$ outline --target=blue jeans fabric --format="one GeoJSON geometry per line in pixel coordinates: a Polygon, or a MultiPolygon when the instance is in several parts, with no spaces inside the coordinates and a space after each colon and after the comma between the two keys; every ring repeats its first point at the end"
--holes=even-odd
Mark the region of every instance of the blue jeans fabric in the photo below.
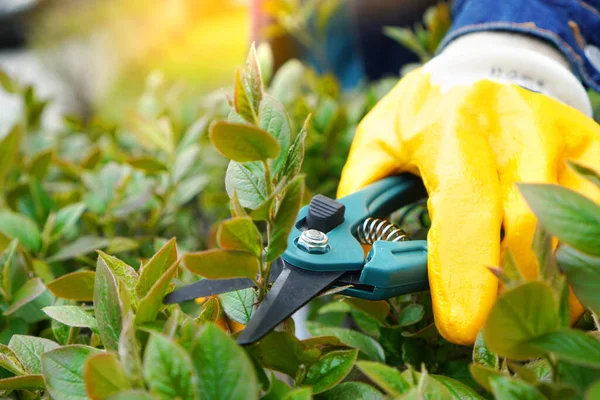
{"type": "Polygon", "coordinates": [[[446,45],[456,38],[471,32],[490,31],[504,31],[527,34],[551,43],[562,53],[569,62],[572,69],[584,85],[600,92],[600,21],[600,0],[456,0],[453,9],[453,22],[450,30],[440,45],[438,52],[441,52],[446,45]],[[596,59],[589,62],[594,53],[598,54],[596,59]]]}

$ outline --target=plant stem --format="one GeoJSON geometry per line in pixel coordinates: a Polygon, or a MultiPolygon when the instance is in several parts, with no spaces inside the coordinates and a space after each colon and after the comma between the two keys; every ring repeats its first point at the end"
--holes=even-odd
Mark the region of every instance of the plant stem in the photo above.
{"type": "Polygon", "coordinates": [[[273,184],[271,178],[271,174],[270,167],[267,161],[262,161],[263,167],[264,167],[265,185],[266,192],[266,196],[268,199],[273,190],[273,184]]]}
{"type": "MultiPolygon", "coordinates": [[[[258,298],[258,302],[262,302],[263,299],[268,289],[270,271],[272,263],[266,261],[266,251],[263,251],[261,263],[262,267],[260,273],[261,275],[259,281],[260,281],[258,298]]],[[[263,161],[265,180],[266,196],[268,199],[273,191],[273,183],[271,179],[271,174],[270,167],[267,161],[263,161]]],[[[274,213],[271,207],[269,218],[267,219],[266,230],[266,242],[267,244],[266,249],[268,249],[271,239],[271,234],[273,227],[273,220],[272,216],[274,213]]]]}
{"type": "Polygon", "coordinates": [[[76,327],[71,327],[69,331],[69,335],[67,340],[67,344],[75,344],[76,340],[78,337],[80,332],[80,328],[76,327]]]}

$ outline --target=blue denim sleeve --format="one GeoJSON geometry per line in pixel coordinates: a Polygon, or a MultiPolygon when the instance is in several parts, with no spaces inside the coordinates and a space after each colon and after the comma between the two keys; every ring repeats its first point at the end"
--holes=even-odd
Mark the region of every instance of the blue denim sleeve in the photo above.
{"type": "Polygon", "coordinates": [[[551,43],[562,52],[571,65],[573,71],[586,86],[600,91],[600,0],[456,0],[453,9],[453,22],[451,28],[439,47],[440,52],[450,42],[460,36],[471,32],[486,31],[506,31],[531,35],[551,43]]]}

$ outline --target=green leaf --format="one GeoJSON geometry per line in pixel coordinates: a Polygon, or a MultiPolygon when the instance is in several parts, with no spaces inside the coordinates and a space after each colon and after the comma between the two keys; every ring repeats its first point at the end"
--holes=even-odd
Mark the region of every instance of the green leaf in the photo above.
{"type": "Polygon", "coordinates": [[[502,283],[506,288],[512,288],[522,284],[525,280],[517,266],[516,261],[510,249],[507,249],[504,254],[503,265],[501,269],[495,268],[490,267],[489,269],[502,283]]]}
{"type": "Polygon", "coordinates": [[[249,321],[253,313],[253,308],[256,301],[256,294],[253,288],[239,290],[225,293],[219,295],[223,309],[229,318],[239,323],[246,325],[249,321]]]}
{"type": "Polygon", "coordinates": [[[31,177],[29,181],[29,189],[37,221],[44,221],[47,219],[50,212],[55,209],[55,204],[50,196],[36,177],[31,177]]]}
{"type": "Polygon", "coordinates": [[[41,233],[34,221],[24,215],[19,214],[6,210],[0,211],[0,232],[10,238],[18,239],[20,244],[27,249],[33,252],[39,251],[41,244],[41,233]]]}
{"type": "Polygon", "coordinates": [[[175,194],[173,199],[174,205],[181,206],[185,204],[194,198],[208,185],[210,181],[208,177],[204,175],[200,175],[196,176],[193,176],[183,181],[177,185],[175,194]]]}
{"type": "Polygon", "coordinates": [[[225,181],[226,191],[231,199],[235,191],[240,204],[244,207],[254,210],[263,203],[267,199],[264,173],[264,169],[261,163],[257,162],[249,163],[239,163],[231,161],[228,166],[225,181]]]}
{"type": "Polygon", "coordinates": [[[257,122],[256,111],[254,111],[258,108],[254,108],[252,101],[244,87],[243,79],[245,74],[241,69],[237,69],[236,72],[234,84],[234,105],[236,113],[240,116],[246,121],[253,124],[257,122]]]}
{"type": "Polygon", "coordinates": [[[53,149],[47,149],[41,151],[35,155],[32,159],[29,167],[29,171],[31,175],[40,180],[42,180],[46,177],[51,162],[54,155],[53,149]]]}
{"type": "Polygon", "coordinates": [[[97,332],[97,322],[95,318],[80,307],[76,306],[69,306],[65,305],[63,306],[53,306],[45,307],[42,311],[55,320],[72,327],[82,327],[89,328],[97,332]]]}
{"type": "Polygon", "coordinates": [[[178,150],[186,149],[196,143],[200,137],[205,131],[207,126],[210,121],[210,115],[206,115],[199,118],[193,123],[189,127],[186,131],[180,142],[178,146],[178,150]]]}
{"type": "Polygon", "coordinates": [[[495,369],[476,364],[472,364],[469,368],[471,374],[476,382],[489,392],[492,392],[491,378],[496,377],[502,377],[507,375],[495,369]]]}
{"type": "Polygon", "coordinates": [[[548,361],[544,359],[540,359],[528,363],[523,366],[532,371],[536,377],[537,381],[551,381],[552,377],[552,367],[548,361]]]}
{"type": "Polygon", "coordinates": [[[149,393],[139,390],[124,390],[110,396],[105,400],[156,400],[157,398],[149,393]]]}
{"type": "Polygon", "coordinates": [[[536,384],[538,380],[536,376],[535,372],[516,362],[506,361],[506,366],[521,379],[526,382],[532,384],[536,384]]]}
{"type": "Polygon", "coordinates": [[[490,377],[490,382],[492,390],[497,400],[543,400],[546,398],[536,388],[522,381],[517,380],[504,376],[490,377]]]}
{"type": "Polygon", "coordinates": [[[282,171],[287,157],[292,135],[291,132],[291,123],[284,107],[276,100],[265,94],[260,104],[259,119],[259,127],[268,132],[278,141],[280,149],[279,155],[272,162],[272,172],[275,177],[282,171]]]}
{"type": "Polygon", "coordinates": [[[600,188],[600,174],[594,170],[583,165],[579,163],[570,160],[566,160],[567,164],[577,173],[583,177],[587,179],[593,183],[600,188]]]}
{"type": "Polygon", "coordinates": [[[527,345],[527,341],[533,338],[556,330],[559,326],[556,304],[552,290],[549,286],[541,282],[529,282],[510,290],[504,292],[497,300],[489,314],[484,330],[484,337],[486,342],[491,350],[501,356],[516,360],[523,360],[541,355],[539,351],[527,345]]]}
{"type": "Polygon", "coordinates": [[[140,300],[135,318],[136,324],[140,325],[144,323],[154,321],[163,305],[163,300],[169,289],[171,283],[177,272],[180,261],[176,260],[169,269],[167,269],[157,282],[152,287],[146,296],[140,300]]]}
{"type": "Polygon", "coordinates": [[[0,276],[1,285],[0,286],[0,292],[3,292],[6,301],[10,301],[12,297],[12,275],[14,272],[13,266],[15,263],[18,256],[17,250],[18,244],[18,239],[12,239],[6,248],[0,256],[0,268],[2,268],[0,276]]]}
{"type": "Polygon", "coordinates": [[[129,311],[129,314],[124,318],[123,325],[119,340],[119,347],[118,352],[120,360],[129,382],[135,387],[144,387],[142,375],[142,363],[140,355],[141,350],[136,336],[136,332],[134,324],[134,315],[132,311],[129,311]]]}
{"type": "Polygon", "coordinates": [[[392,367],[380,363],[363,361],[357,362],[357,367],[370,379],[391,396],[399,396],[406,392],[411,386],[402,376],[398,370],[392,367]]]}
{"type": "Polygon", "coordinates": [[[173,180],[176,182],[180,182],[192,169],[197,164],[198,158],[200,154],[200,148],[198,144],[194,144],[179,153],[177,156],[173,166],[173,180]]]}
{"type": "Polygon", "coordinates": [[[528,345],[537,349],[546,354],[554,356],[557,359],[566,361],[573,364],[585,366],[592,368],[600,368],[600,341],[593,337],[582,332],[570,329],[562,329],[562,330],[545,334],[528,340],[528,345]]]}
{"type": "Polygon", "coordinates": [[[256,50],[257,54],[258,63],[260,68],[262,80],[264,83],[268,83],[272,76],[273,70],[274,58],[272,50],[270,45],[266,42],[260,42],[256,50]]]}
{"type": "Polygon", "coordinates": [[[259,221],[268,221],[271,217],[271,211],[273,206],[278,196],[279,192],[276,188],[267,199],[259,205],[250,213],[250,217],[254,220],[259,221]]]}
{"type": "Polygon", "coordinates": [[[368,335],[374,337],[376,339],[380,337],[380,330],[381,324],[385,326],[388,324],[382,324],[381,322],[370,316],[364,312],[357,309],[352,309],[350,313],[354,321],[359,328],[368,335]]]}
{"type": "Polygon", "coordinates": [[[14,94],[18,93],[19,88],[17,83],[2,70],[0,70],[0,87],[2,87],[7,93],[14,94]]]}
{"type": "Polygon", "coordinates": [[[349,297],[344,298],[344,302],[349,304],[353,307],[363,312],[372,317],[380,322],[384,323],[385,319],[389,313],[390,307],[387,302],[382,300],[378,301],[367,300],[349,297]]]}
{"type": "Polygon", "coordinates": [[[309,115],[305,121],[302,129],[300,132],[295,138],[286,155],[284,165],[281,171],[279,178],[286,177],[294,177],[301,171],[305,154],[305,141],[309,127],[311,123],[311,116],[309,115]]]}
{"type": "Polygon", "coordinates": [[[96,273],[93,271],[79,271],[64,275],[48,283],[47,288],[51,293],[60,298],[81,301],[92,301],[94,292],[94,283],[96,273]]]}
{"type": "Polygon", "coordinates": [[[263,91],[262,87],[263,85],[261,71],[255,46],[253,42],[247,56],[246,63],[242,77],[242,81],[245,92],[247,93],[253,110],[258,110],[260,104],[262,99],[263,91]]]}
{"type": "Polygon", "coordinates": [[[8,307],[3,314],[6,315],[11,315],[25,305],[33,301],[40,296],[47,290],[43,282],[40,278],[35,278],[27,281],[24,285],[20,287],[14,295],[11,303],[8,307]]]}
{"type": "Polygon", "coordinates": [[[42,373],[48,390],[52,397],[56,399],[67,400],[88,400],[83,377],[85,360],[91,355],[96,354],[104,354],[99,350],[88,346],[80,345],[72,345],[61,347],[43,354],[41,358],[42,373]]]}
{"type": "Polygon", "coordinates": [[[558,275],[555,284],[555,289],[558,295],[558,313],[561,327],[569,327],[571,323],[570,295],[569,287],[566,279],[564,275],[558,275]]]}
{"type": "Polygon", "coordinates": [[[553,251],[552,238],[539,222],[538,222],[532,243],[532,249],[533,249],[537,259],[541,277],[548,282],[553,282],[556,274],[556,264],[555,259],[553,256],[553,251]]]}
{"type": "Polygon", "coordinates": [[[440,383],[443,384],[450,393],[453,399],[470,400],[476,400],[483,399],[472,388],[461,382],[457,380],[450,378],[446,376],[438,375],[432,375],[431,378],[440,383]]]}
{"type": "Polygon", "coordinates": [[[46,261],[50,263],[54,262],[67,260],[88,254],[97,250],[105,248],[111,242],[106,238],[94,236],[82,236],[72,243],[62,248],[56,253],[49,257],[46,261]]]}
{"type": "Polygon", "coordinates": [[[59,210],[56,215],[55,223],[53,232],[54,236],[60,237],[66,232],[72,229],[79,220],[86,208],[86,205],[83,203],[75,203],[67,206],[59,210]]]}
{"type": "Polygon", "coordinates": [[[194,273],[209,279],[220,279],[240,277],[245,277],[255,280],[259,267],[259,260],[253,255],[243,251],[214,249],[201,252],[187,254],[183,257],[184,263],[187,269],[194,273]]]}
{"type": "Polygon", "coordinates": [[[499,357],[489,349],[486,343],[484,338],[483,329],[481,329],[477,336],[474,346],[473,353],[473,361],[474,363],[495,369],[499,369],[499,357]]]}
{"type": "Polygon", "coordinates": [[[267,251],[266,258],[269,263],[278,257],[286,250],[287,246],[288,237],[295,222],[302,203],[304,188],[304,176],[298,176],[287,186],[276,215],[274,221],[273,229],[267,251]]]}
{"type": "Polygon", "coordinates": [[[300,340],[290,333],[273,331],[266,336],[259,342],[258,349],[258,358],[263,366],[272,370],[281,372],[295,379],[301,365],[310,365],[316,362],[321,355],[320,351],[314,348],[310,349],[306,348],[300,340]]]}
{"type": "Polygon", "coordinates": [[[150,156],[143,156],[139,157],[132,157],[127,160],[128,164],[135,168],[143,171],[147,173],[152,174],[159,172],[166,171],[167,167],[161,162],[155,158],[150,156]]]}
{"type": "Polygon", "coordinates": [[[47,339],[32,336],[18,335],[14,335],[10,340],[8,347],[13,351],[28,374],[41,374],[40,357],[44,353],[60,346],[57,343],[47,339]]]}
{"type": "Polygon", "coordinates": [[[84,371],[84,376],[86,392],[92,400],[103,400],[112,395],[118,393],[123,390],[130,389],[131,386],[127,379],[126,372],[114,353],[101,353],[90,356],[85,362],[84,371]]]}
{"type": "Polygon", "coordinates": [[[2,182],[4,178],[11,169],[15,167],[20,156],[20,149],[24,134],[23,127],[20,125],[15,125],[0,141],[0,182],[2,182]]]}
{"type": "Polygon", "coordinates": [[[230,210],[232,217],[240,217],[247,216],[247,212],[246,211],[239,201],[239,199],[234,191],[232,194],[229,205],[230,210]]]}
{"type": "Polygon", "coordinates": [[[556,373],[553,377],[556,381],[578,388],[580,391],[584,391],[594,382],[600,379],[600,369],[594,369],[573,364],[558,360],[554,368],[556,373]]]}
{"type": "Polygon", "coordinates": [[[68,326],[59,322],[56,320],[51,320],[51,326],[52,332],[57,342],[62,345],[66,345],[67,343],[71,328],[68,326]]]}
{"type": "Polygon", "coordinates": [[[591,200],[574,191],[558,185],[544,184],[518,184],[519,188],[533,211],[544,226],[553,236],[557,237],[560,241],[586,253],[593,255],[600,256],[600,207],[591,200]]]}
{"type": "Polygon", "coordinates": [[[202,311],[196,320],[201,323],[210,322],[216,322],[221,312],[220,308],[221,308],[219,301],[216,297],[210,297],[203,305],[203,309],[202,311]]]}
{"type": "Polygon", "coordinates": [[[359,332],[348,329],[331,327],[321,326],[312,322],[307,322],[307,330],[314,336],[334,336],[340,339],[346,345],[356,348],[370,360],[381,362],[385,362],[385,358],[383,349],[379,343],[373,339],[359,332]]]}
{"type": "Polygon", "coordinates": [[[136,292],[140,298],[144,297],[152,287],[177,259],[177,250],[175,237],[164,244],[161,248],[149,261],[140,268],[139,279],[136,285],[136,292]]]}
{"type": "Polygon", "coordinates": [[[277,71],[270,87],[270,94],[285,105],[292,103],[299,94],[301,84],[305,81],[304,76],[307,69],[298,59],[293,59],[284,63],[277,71]]]}
{"type": "Polygon", "coordinates": [[[418,39],[415,35],[410,29],[404,28],[386,26],[383,29],[384,34],[389,37],[396,41],[409,50],[418,55],[422,62],[427,61],[430,57],[425,48],[420,44],[418,39]]]}
{"type": "Polygon", "coordinates": [[[24,366],[22,365],[17,356],[7,345],[0,344],[0,367],[1,367],[17,375],[22,375],[26,374],[24,366]]]}
{"type": "Polygon", "coordinates": [[[402,309],[398,317],[398,326],[407,326],[415,324],[419,322],[423,318],[424,314],[424,309],[422,305],[418,304],[409,304],[406,308],[402,309]]]}
{"type": "Polygon", "coordinates": [[[429,343],[425,339],[416,337],[409,337],[402,344],[402,356],[404,363],[415,367],[424,364],[428,365],[434,361],[435,355],[429,343]]]}
{"type": "Polygon", "coordinates": [[[155,150],[159,149],[170,154],[174,153],[174,148],[172,127],[168,118],[164,117],[157,120],[145,119],[137,114],[134,119],[131,120],[131,129],[129,130],[134,136],[141,146],[149,150],[155,150]]]}
{"type": "Polygon", "coordinates": [[[257,228],[249,217],[239,217],[227,220],[221,223],[217,232],[217,242],[222,249],[233,250],[240,250],[250,252],[257,258],[261,257],[262,249],[262,237],[257,228]]]}
{"type": "Polygon", "coordinates": [[[373,387],[361,382],[344,382],[325,392],[319,394],[315,396],[315,400],[347,400],[351,399],[362,400],[384,400],[385,396],[373,387]]]}
{"type": "Polygon", "coordinates": [[[320,393],[332,388],[344,379],[352,369],[357,357],[358,349],[346,350],[333,351],[325,355],[316,363],[309,368],[302,385],[312,386],[313,393],[320,393]]]}
{"type": "Polygon", "coordinates": [[[99,256],[97,266],[94,287],[94,304],[95,316],[98,323],[99,334],[106,349],[117,351],[118,347],[119,336],[121,331],[121,311],[117,287],[117,283],[111,271],[99,256]]]}
{"type": "Polygon", "coordinates": [[[585,398],[587,400],[592,400],[600,398],[600,381],[599,381],[594,384],[586,391],[585,398]]]}
{"type": "Polygon", "coordinates": [[[34,375],[30,375],[13,377],[10,378],[0,379],[0,390],[37,390],[46,388],[43,377],[39,373],[34,375]]]}
{"type": "Polygon", "coordinates": [[[402,398],[403,399],[419,400],[424,399],[449,399],[453,398],[445,385],[429,375],[427,371],[423,368],[423,372],[419,373],[413,370],[404,371],[403,375],[408,381],[408,374],[412,375],[416,386],[409,390],[402,398]]]}
{"type": "Polygon", "coordinates": [[[312,398],[312,389],[309,387],[305,388],[301,388],[293,390],[287,393],[283,399],[284,400],[311,400],[312,398]]]}
{"type": "Polygon", "coordinates": [[[261,397],[261,400],[279,400],[285,397],[292,389],[284,382],[276,378],[272,372],[271,374],[271,387],[267,394],[261,397]]]}
{"type": "Polygon", "coordinates": [[[207,324],[201,332],[194,340],[189,352],[198,378],[197,385],[200,398],[206,400],[216,400],[225,399],[236,400],[255,399],[258,395],[258,383],[252,363],[244,351],[214,324],[207,324]]]}
{"type": "Polygon", "coordinates": [[[115,279],[123,282],[129,291],[129,293],[135,296],[137,283],[139,278],[137,272],[133,268],[117,258],[109,255],[101,251],[97,251],[99,256],[97,264],[104,263],[109,268],[115,279]]]}
{"type": "Polygon", "coordinates": [[[162,399],[169,400],[178,397],[185,399],[193,399],[199,397],[194,391],[196,385],[194,372],[191,359],[183,348],[161,335],[157,334],[152,334],[145,351],[144,357],[143,372],[144,377],[148,386],[152,392],[162,399]]]}
{"type": "Polygon", "coordinates": [[[163,334],[170,339],[173,339],[176,333],[182,313],[179,308],[174,308],[176,309],[172,309],[169,317],[163,326],[162,333],[163,334]]]}
{"type": "Polygon", "coordinates": [[[596,314],[600,314],[600,296],[597,295],[600,293],[600,257],[594,257],[583,253],[571,247],[564,245],[560,246],[556,254],[556,259],[562,271],[566,276],[568,282],[577,298],[587,307],[591,308],[596,314]]]}
{"type": "Polygon", "coordinates": [[[234,161],[240,162],[259,161],[276,158],[281,150],[278,141],[265,130],[250,125],[226,122],[224,121],[217,121],[212,124],[210,130],[210,136],[211,140],[217,149],[226,157],[234,161]]]}

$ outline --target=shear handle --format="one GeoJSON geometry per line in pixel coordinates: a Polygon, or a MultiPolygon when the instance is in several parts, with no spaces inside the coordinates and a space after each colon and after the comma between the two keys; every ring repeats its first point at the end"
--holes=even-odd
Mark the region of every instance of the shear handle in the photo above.
{"type": "Polygon", "coordinates": [[[420,178],[412,174],[404,173],[404,174],[388,177],[373,183],[355,193],[338,200],[346,206],[346,221],[351,223],[354,227],[359,223],[370,217],[384,217],[405,206],[427,197],[427,193],[420,178]]]}

